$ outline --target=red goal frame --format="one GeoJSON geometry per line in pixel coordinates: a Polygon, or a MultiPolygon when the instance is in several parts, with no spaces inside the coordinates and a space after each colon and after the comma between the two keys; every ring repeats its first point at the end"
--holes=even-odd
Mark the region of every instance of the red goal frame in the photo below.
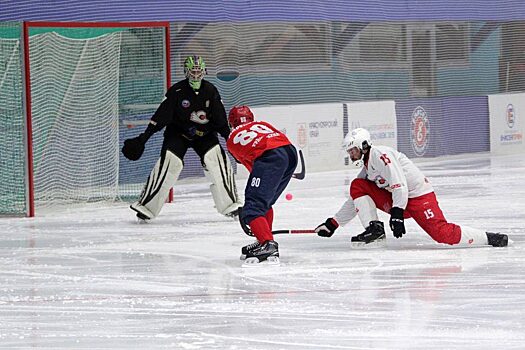
{"type": "MultiPolygon", "coordinates": [[[[29,32],[30,28],[41,27],[73,28],[113,28],[117,27],[126,28],[157,27],[163,27],[165,32],[165,38],[166,90],[167,91],[171,85],[170,45],[170,24],[168,21],[134,22],[62,22],[28,21],[24,21],[22,34],[23,46],[24,82],[24,92],[25,96],[24,100],[25,106],[26,131],[27,163],[26,167],[27,187],[27,216],[34,217],[35,215],[33,165],[32,115],[31,106],[31,70],[29,56],[29,32]]],[[[173,194],[171,189],[170,192],[169,201],[173,201],[173,194]]]]}

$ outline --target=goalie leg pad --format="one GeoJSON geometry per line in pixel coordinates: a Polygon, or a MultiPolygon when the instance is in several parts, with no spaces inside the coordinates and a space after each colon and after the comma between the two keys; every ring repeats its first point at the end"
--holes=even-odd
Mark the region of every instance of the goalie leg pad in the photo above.
{"type": "Polygon", "coordinates": [[[211,182],[210,188],[212,196],[214,200],[217,211],[223,215],[227,215],[235,211],[243,205],[239,198],[232,169],[229,158],[220,145],[216,145],[207,151],[203,158],[205,175],[211,182]]]}
{"type": "Polygon", "coordinates": [[[160,157],[148,178],[141,195],[139,201],[132,204],[131,208],[146,217],[151,219],[157,216],[161,210],[163,205],[168,197],[170,188],[174,185],[180,174],[183,168],[183,164],[182,160],[170,151],[168,149],[164,155],[160,157]]]}

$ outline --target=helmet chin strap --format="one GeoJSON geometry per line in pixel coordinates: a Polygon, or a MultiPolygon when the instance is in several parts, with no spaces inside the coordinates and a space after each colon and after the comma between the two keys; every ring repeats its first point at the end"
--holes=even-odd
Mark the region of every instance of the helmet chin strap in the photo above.
{"type": "Polygon", "coordinates": [[[364,150],[360,150],[361,154],[361,157],[358,159],[352,162],[352,165],[357,168],[361,168],[363,167],[368,156],[368,150],[365,152],[364,150]]]}
{"type": "Polygon", "coordinates": [[[362,168],[364,166],[364,162],[362,158],[357,160],[353,162],[352,161],[352,165],[357,168],[362,168]]]}

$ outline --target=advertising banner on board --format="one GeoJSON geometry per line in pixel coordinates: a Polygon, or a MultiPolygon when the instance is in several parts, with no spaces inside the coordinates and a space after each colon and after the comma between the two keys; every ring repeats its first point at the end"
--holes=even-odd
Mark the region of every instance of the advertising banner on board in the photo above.
{"type": "Polygon", "coordinates": [[[518,94],[508,94],[492,95],[488,96],[490,119],[490,144],[491,152],[497,154],[512,154],[525,152],[525,143],[523,138],[525,125],[525,92],[518,94]]]}

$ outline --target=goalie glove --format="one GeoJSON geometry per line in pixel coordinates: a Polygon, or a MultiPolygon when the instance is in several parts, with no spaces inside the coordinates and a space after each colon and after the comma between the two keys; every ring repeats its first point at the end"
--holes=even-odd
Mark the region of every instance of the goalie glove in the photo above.
{"type": "Polygon", "coordinates": [[[390,219],[389,224],[395,238],[401,238],[403,234],[407,233],[406,232],[404,224],[404,210],[398,207],[392,207],[390,211],[391,216],[390,219]]]}
{"type": "Polygon", "coordinates": [[[338,222],[333,218],[328,218],[325,222],[316,227],[314,230],[318,235],[318,236],[325,237],[331,237],[339,226],[338,222]]]}
{"type": "Polygon", "coordinates": [[[123,155],[128,159],[134,161],[138,160],[142,155],[144,151],[146,143],[154,132],[151,123],[145,131],[145,132],[136,137],[125,140],[122,150],[123,155]]]}

